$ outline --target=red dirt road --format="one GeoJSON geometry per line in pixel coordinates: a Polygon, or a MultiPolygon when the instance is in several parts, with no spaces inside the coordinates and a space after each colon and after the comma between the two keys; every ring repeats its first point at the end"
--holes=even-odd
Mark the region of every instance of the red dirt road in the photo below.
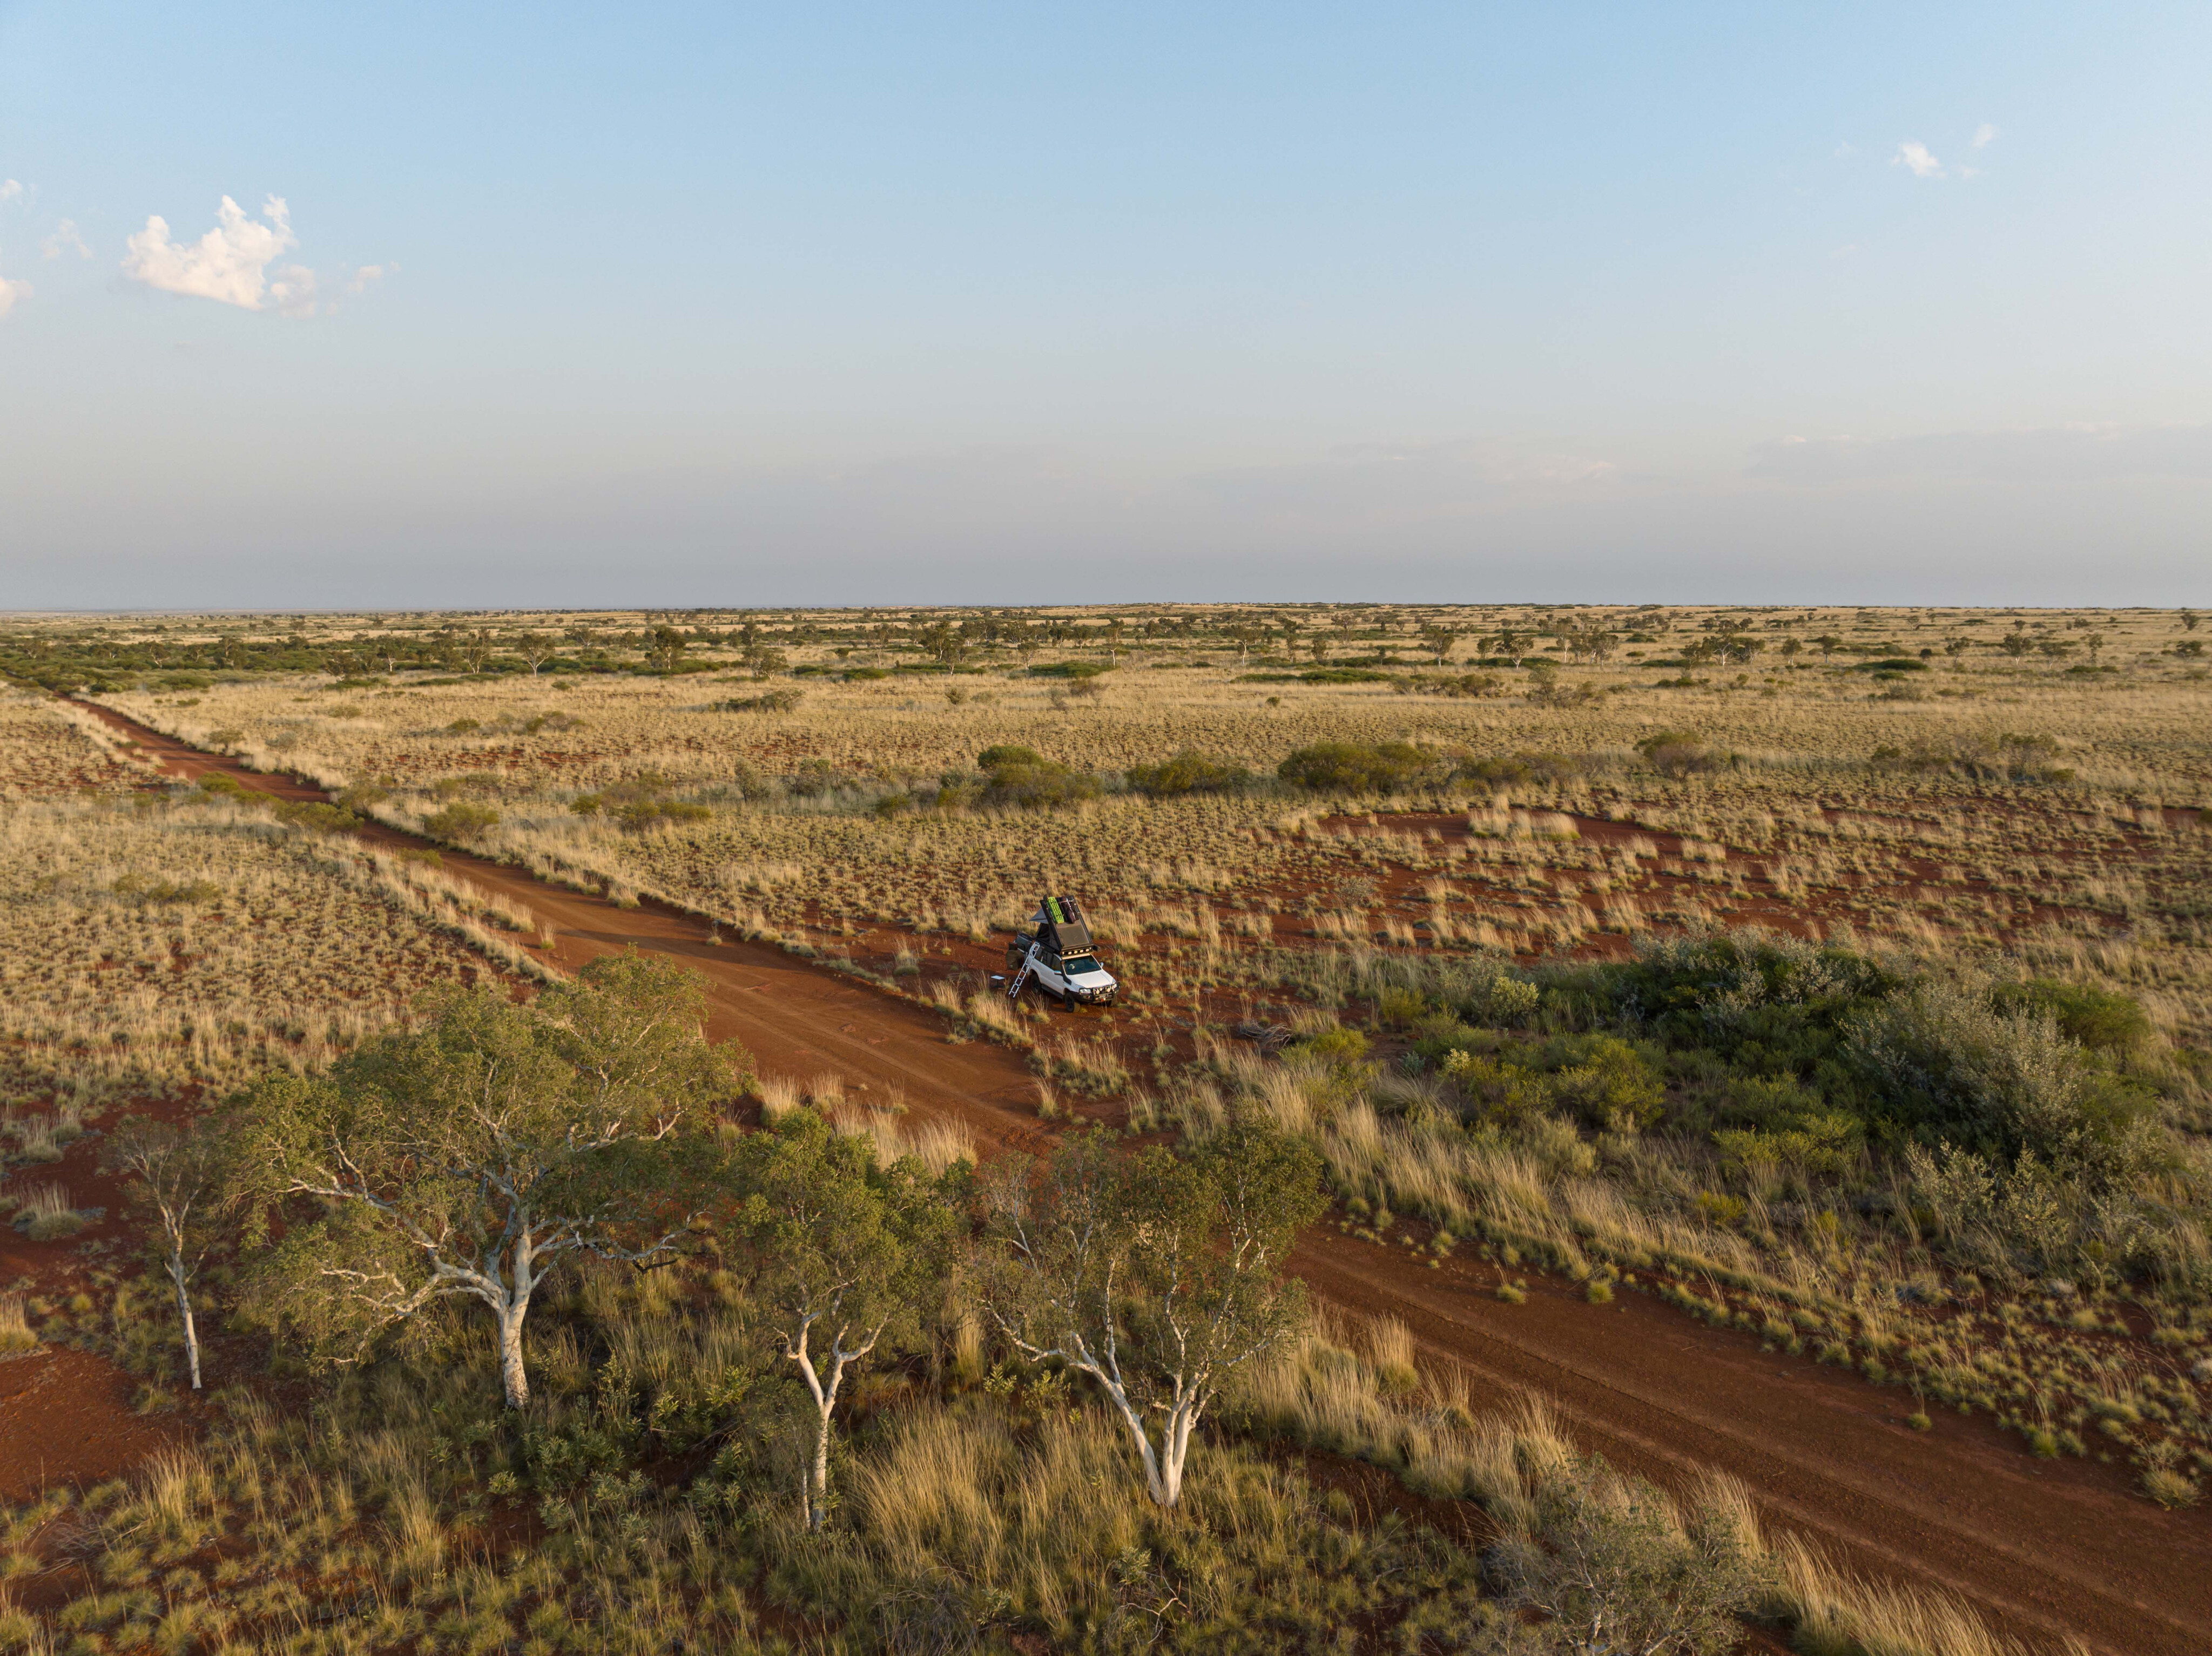
{"type": "MultiPolygon", "coordinates": [[[[1943,1416],[1926,1435],[1904,1428],[1905,1395],[1803,1361],[1760,1353],[1750,1338],[1709,1328],[1633,1292],[1599,1307],[1535,1277],[1525,1306],[1497,1301],[1492,1276],[1459,1260],[1431,1272],[1385,1249],[1316,1229],[1301,1245],[1293,1263],[1318,1294],[1352,1312],[1401,1317],[1431,1357],[1462,1365],[1477,1387],[1499,1401],[1525,1389],[1552,1398],[1584,1445],[1672,1485],[1708,1465],[1742,1477],[1773,1517],[1873,1574],[1945,1586],[1973,1601],[2012,1633],[2045,1639],[2069,1635],[2116,1656],[2199,1656],[2212,1645],[2212,1534],[2200,1513],[2168,1513],[2124,1493],[2116,1468],[2033,1460],[1984,1422],[1943,1416]]],[[[1015,1053],[980,1042],[953,1045],[931,1012],[755,943],[706,943],[702,921],[649,904],[630,911],[490,862],[446,852],[449,869],[522,902],[559,932],[556,957],[568,968],[626,945],[685,958],[708,979],[714,1037],[740,1039],[768,1069],[801,1077],[834,1069],[864,1098],[900,1089],[910,1107],[966,1121],[983,1140],[1013,1148],[1039,1143],[1030,1077],[1015,1053]]],[[[319,800],[320,790],[208,755],[102,708],[99,713],[174,774],[220,771],[272,795],[319,800]]],[[[410,843],[392,830],[370,829],[373,842],[410,843]]]]}

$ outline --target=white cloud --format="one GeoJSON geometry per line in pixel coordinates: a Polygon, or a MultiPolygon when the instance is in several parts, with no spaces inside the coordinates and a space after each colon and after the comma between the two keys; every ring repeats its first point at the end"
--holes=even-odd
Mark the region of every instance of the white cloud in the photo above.
{"type": "Polygon", "coordinates": [[[18,300],[30,297],[33,292],[32,285],[25,281],[0,278],[0,318],[7,316],[18,300]]]}
{"type": "Polygon", "coordinates": [[[1994,124],[1985,122],[1978,126],[1971,141],[1972,148],[1978,149],[1985,148],[1998,136],[1998,130],[1994,124]]]}
{"type": "Polygon", "coordinates": [[[16,179],[0,179],[0,203],[4,203],[21,197],[25,192],[24,187],[16,179]]]}
{"type": "MultiPolygon", "coordinates": [[[[166,220],[150,215],[143,229],[127,239],[124,273],[163,292],[208,299],[254,311],[268,309],[268,268],[280,254],[297,246],[284,199],[272,196],[264,201],[262,222],[251,218],[227,195],[218,209],[219,224],[194,244],[173,243],[166,220]]],[[[307,311],[300,310],[301,266],[278,272],[276,306],[289,314],[307,314],[312,311],[312,274],[305,284],[307,311]]]]}
{"type": "Polygon", "coordinates": [[[1915,141],[1907,141],[1900,143],[1892,159],[1892,164],[1905,166],[1917,177],[1924,179],[1943,177],[1945,173],[1942,165],[1923,143],[1915,141]]]}
{"type": "Polygon", "coordinates": [[[371,284],[382,279],[387,273],[386,266],[371,264],[359,267],[347,285],[346,290],[349,294],[358,295],[365,293],[371,284]]]}
{"type": "Polygon", "coordinates": [[[299,265],[289,265],[277,270],[269,285],[269,301],[279,312],[290,318],[305,318],[316,314],[317,277],[311,269],[299,265]]]}
{"type": "Polygon", "coordinates": [[[58,259],[67,252],[74,251],[82,258],[89,258],[93,254],[73,220],[64,219],[41,245],[42,256],[48,260],[58,259]]]}

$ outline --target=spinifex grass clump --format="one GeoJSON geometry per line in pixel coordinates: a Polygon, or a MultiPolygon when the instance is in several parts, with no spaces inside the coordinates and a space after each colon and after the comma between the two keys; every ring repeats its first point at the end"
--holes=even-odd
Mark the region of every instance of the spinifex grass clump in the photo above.
{"type": "Polygon", "coordinates": [[[20,1293],[0,1294],[0,1357],[18,1356],[38,1348],[39,1341],[26,1316],[24,1296],[20,1293]]]}
{"type": "Polygon", "coordinates": [[[21,1192],[15,1219],[15,1226],[33,1241],[49,1241],[75,1235],[89,1222],[89,1217],[74,1208],[68,1192],[59,1186],[49,1183],[33,1186],[21,1192]]]}

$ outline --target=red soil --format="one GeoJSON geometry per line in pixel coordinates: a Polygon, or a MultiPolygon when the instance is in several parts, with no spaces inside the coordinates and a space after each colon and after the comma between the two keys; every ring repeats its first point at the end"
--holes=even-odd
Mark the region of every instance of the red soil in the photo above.
{"type": "Polygon", "coordinates": [[[125,1258],[135,1250],[136,1228],[125,1210],[120,1180],[98,1170],[101,1135],[95,1130],[68,1144],[60,1162],[18,1168],[0,1186],[13,1194],[47,1183],[62,1186],[77,1210],[104,1210],[97,1220],[70,1237],[36,1242],[11,1225],[0,1225],[0,1290],[22,1293],[31,1304],[33,1327],[46,1323],[35,1307],[45,1303],[59,1319],[39,1350],[0,1362],[0,1501],[24,1501],[50,1484],[94,1483],[127,1471],[156,1449],[198,1429],[180,1416],[141,1416],[132,1406],[142,1383],[100,1356],[57,1342],[77,1317],[68,1309],[69,1298],[88,1285],[88,1268],[97,1260],[125,1258]]]}
{"type": "Polygon", "coordinates": [[[50,1346],[23,1357],[0,1362],[0,1501],[21,1502],[50,1486],[88,1485],[127,1471],[167,1445],[196,1435],[200,1427],[189,1411],[142,1417],[131,1406],[140,1383],[100,1356],[65,1346],[50,1346]]]}
{"type": "MultiPolygon", "coordinates": [[[[1713,1465],[1745,1479],[1771,1516],[1869,1573],[1951,1586],[2017,1635],[2073,1636],[2116,1656],[2181,1656],[2204,1651],[2212,1619],[2206,1524],[2201,1513],[2167,1513],[2124,1493],[2118,1471],[2082,1463],[2037,1463],[1984,1422],[1945,1417],[1927,1435],[1904,1428],[1905,1395],[1810,1362],[1760,1353],[1748,1338],[1707,1327],[1632,1292],[1601,1308],[1535,1276],[1525,1306],[1498,1302],[1492,1273],[1463,1261],[1430,1271],[1389,1251],[1317,1229],[1303,1242],[1293,1264],[1322,1296],[1362,1315],[1394,1314],[1409,1324],[1431,1359],[1458,1363],[1492,1399],[1533,1390],[1555,1400],[1579,1439],[1619,1464],[1678,1486],[1696,1468],[1713,1465]]],[[[686,959],[708,982],[714,1037],[740,1039],[768,1068],[802,1077],[834,1068],[856,1092],[901,1089],[910,1107],[967,1122],[988,1144],[1026,1150],[1045,1141],[1031,1113],[1032,1079],[1018,1055],[997,1046],[951,1041],[930,1011],[754,943],[705,942],[702,921],[649,902],[629,911],[481,858],[446,852],[446,865],[489,889],[519,898],[559,931],[556,956],[568,968],[626,946],[686,959]]],[[[325,797],[297,779],[258,774],[100,710],[176,775],[222,772],[257,790],[302,800],[325,797]]],[[[394,831],[374,828],[364,838],[392,846],[411,843],[394,831]]]]}
{"type": "MultiPolygon", "coordinates": [[[[1987,880],[1945,877],[1947,858],[1885,842],[1877,846],[1887,865],[1880,874],[1854,871],[1819,891],[1784,896],[1774,884],[1774,865],[1803,855],[1803,846],[1778,851],[1727,846],[1727,866],[1743,877],[1741,895],[1687,871],[1684,835],[1625,821],[1562,812],[1583,842],[1620,852],[1638,840],[1650,848],[1638,854],[1635,884],[1613,893],[1646,907],[1681,896],[1695,900],[1722,925],[1755,925],[1802,937],[1818,937],[1841,925],[1881,929],[1884,920],[1873,904],[1921,906],[1963,893],[2015,904],[2000,925],[2006,932],[2055,923],[2124,931],[2119,918],[1995,891],[1987,880]]],[[[1327,818],[1324,827],[1357,835],[1419,834],[1455,845],[1474,838],[1464,813],[1407,812],[1327,818]]],[[[2069,862],[2097,856],[2077,842],[2081,824],[2065,813],[2043,813],[2033,841],[2043,857],[2069,862]]],[[[1465,866],[1450,878],[1455,892],[1510,904],[1525,896],[1486,874],[1480,864],[1465,866]]],[[[1585,935],[1570,952],[1578,958],[1618,957],[1629,952],[1630,939],[1618,933],[1585,935]]],[[[1419,876],[1408,873],[1382,883],[1381,897],[1420,913],[1419,876]]],[[[1826,819],[1911,826],[1906,821],[1837,807],[1821,807],[1826,819]]],[[[1584,895],[1565,900],[1581,903],[1594,917],[1602,913],[1607,900],[1584,895]]],[[[1549,870],[1530,870],[1547,883],[1561,878],[1549,870]]],[[[2143,851],[2157,849],[2148,835],[2139,835],[2143,851]]],[[[2017,810],[1992,801],[1990,810],[2017,810]]]]}

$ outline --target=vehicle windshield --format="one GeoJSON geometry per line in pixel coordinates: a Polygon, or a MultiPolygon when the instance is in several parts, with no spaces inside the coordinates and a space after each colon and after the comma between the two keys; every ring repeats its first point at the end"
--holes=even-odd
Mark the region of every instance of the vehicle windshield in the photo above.
{"type": "Polygon", "coordinates": [[[1100,968],[1094,956],[1088,954],[1072,954],[1063,957],[1062,968],[1068,973],[1082,973],[1097,971],[1100,968]]]}

